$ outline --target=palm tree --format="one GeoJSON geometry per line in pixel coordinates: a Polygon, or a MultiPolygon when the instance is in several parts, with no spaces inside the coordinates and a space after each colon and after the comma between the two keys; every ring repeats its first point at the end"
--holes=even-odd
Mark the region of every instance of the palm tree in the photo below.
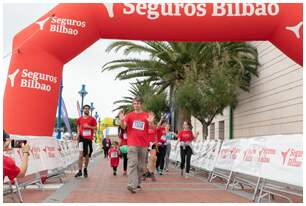
{"type": "MultiPolygon", "coordinates": [[[[190,63],[189,53],[185,46],[190,46],[197,45],[193,43],[175,42],[149,42],[137,43],[125,41],[119,41],[111,44],[106,51],[109,52],[113,50],[118,51],[124,48],[124,54],[128,55],[132,53],[143,53],[150,57],[146,59],[134,58],[120,59],[106,63],[103,67],[103,71],[125,68],[115,78],[122,80],[141,77],[159,87],[160,91],[165,91],[166,87],[170,89],[170,104],[173,104],[175,93],[176,89],[183,83],[186,78],[184,65],[190,63]]],[[[178,119],[183,119],[178,121],[178,125],[181,125],[182,120],[186,119],[190,119],[190,114],[184,109],[180,109],[178,113],[179,115],[178,119]]]]}
{"type": "MultiPolygon", "coordinates": [[[[116,52],[123,49],[125,55],[136,54],[134,53],[145,54],[148,58],[130,58],[114,60],[105,64],[102,71],[107,71],[124,69],[117,74],[116,79],[124,80],[141,77],[146,81],[150,82],[159,87],[160,91],[164,91],[166,88],[170,88],[170,104],[173,104],[177,90],[187,79],[195,81],[206,81],[209,77],[211,69],[215,69],[221,66],[225,67],[233,68],[233,72],[242,74],[240,87],[247,90],[250,80],[251,74],[256,74],[258,62],[257,57],[257,50],[247,43],[241,42],[210,42],[206,43],[202,42],[150,42],[146,41],[137,43],[128,41],[118,41],[111,44],[106,51],[109,52],[113,50],[116,52]]],[[[178,109],[177,128],[181,126],[183,121],[190,118],[190,114],[186,108],[183,107],[178,109]]]]}
{"type": "Polygon", "coordinates": [[[146,111],[150,111],[154,112],[157,118],[159,118],[161,113],[164,112],[167,106],[166,95],[164,92],[159,92],[159,90],[157,86],[151,86],[150,82],[137,80],[136,83],[131,84],[131,88],[129,90],[130,96],[126,96],[124,97],[120,100],[114,102],[114,104],[121,104],[112,111],[122,110],[126,113],[133,111],[132,103],[134,98],[136,97],[140,97],[145,100],[144,101],[143,106],[146,111]]]}

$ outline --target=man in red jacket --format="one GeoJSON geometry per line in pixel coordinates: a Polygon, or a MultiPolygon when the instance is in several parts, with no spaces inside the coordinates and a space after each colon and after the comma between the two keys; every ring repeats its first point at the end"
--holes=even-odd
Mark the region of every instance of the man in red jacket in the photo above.
{"type": "Polygon", "coordinates": [[[96,127],[97,123],[95,119],[91,116],[89,114],[90,106],[88,105],[84,105],[83,108],[83,116],[77,119],[77,123],[78,129],[80,157],[79,158],[79,170],[75,177],[79,177],[82,176],[83,157],[84,159],[85,157],[84,177],[88,177],[88,172],[87,167],[89,162],[89,158],[90,158],[93,151],[92,144],[94,134],[94,130],[96,127]]]}
{"type": "Polygon", "coordinates": [[[154,119],[154,115],[149,114],[143,111],[142,104],[142,99],[138,97],[133,100],[133,104],[134,112],[130,112],[125,117],[123,113],[119,114],[120,121],[120,125],[122,129],[127,129],[127,133],[128,137],[127,136],[128,154],[128,185],[127,189],[132,193],[135,193],[137,188],[140,189],[141,178],[143,174],[145,165],[145,160],[147,149],[147,142],[149,125],[153,124],[154,119]]]}

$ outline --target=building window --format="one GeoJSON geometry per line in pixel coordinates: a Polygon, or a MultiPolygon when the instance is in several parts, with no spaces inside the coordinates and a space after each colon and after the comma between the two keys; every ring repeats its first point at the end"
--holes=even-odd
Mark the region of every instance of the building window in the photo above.
{"type": "Polygon", "coordinates": [[[224,121],[219,121],[219,139],[224,139],[224,123],[225,125],[224,121]]]}
{"type": "Polygon", "coordinates": [[[215,123],[211,123],[210,128],[210,139],[215,139],[215,123]]]}

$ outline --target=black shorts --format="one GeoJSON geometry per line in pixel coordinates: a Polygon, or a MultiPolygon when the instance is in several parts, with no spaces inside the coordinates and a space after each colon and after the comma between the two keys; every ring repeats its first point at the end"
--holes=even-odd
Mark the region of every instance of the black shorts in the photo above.
{"type": "Polygon", "coordinates": [[[90,158],[93,151],[92,142],[92,140],[85,138],[81,136],[79,136],[79,143],[81,143],[82,141],[83,145],[83,157],[86,157],[87,155],[87,153],[90,158]]]}

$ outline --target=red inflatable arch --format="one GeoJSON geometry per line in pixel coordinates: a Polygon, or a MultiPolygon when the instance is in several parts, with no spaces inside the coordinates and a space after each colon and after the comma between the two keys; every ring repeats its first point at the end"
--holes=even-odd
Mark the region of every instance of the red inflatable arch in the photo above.
{"type": "Polygon", "coordinates": [[[16,35],[13,42],[13,53],[10,64],[4,98],[4,127],[9,133],[19,135],[44,136],[51,136],[53,132],[63,65],[68,62],[87,48],[101,38],[116,39],[170,41],[247,41],[266,40],[270,41],[298,64],[303,65],[302,54],[303,37],[302,30],[302,4],[238,4],[234,3],[230,4],[199,4],[184,3],[170,4],[104,4],[100,3],[90,4],[60,4],[16,35]]]}

